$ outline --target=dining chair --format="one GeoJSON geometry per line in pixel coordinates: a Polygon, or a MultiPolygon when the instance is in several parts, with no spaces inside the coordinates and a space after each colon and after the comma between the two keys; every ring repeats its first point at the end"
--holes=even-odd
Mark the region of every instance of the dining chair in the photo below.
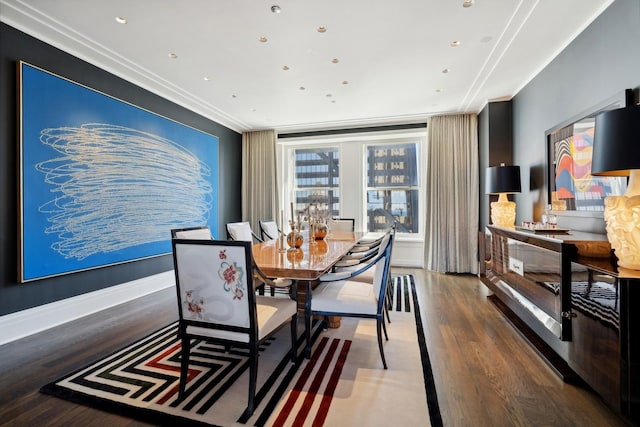
{"type": "MultiPolygon", "coordinates": [[[[390,229],[379,238],[375,240],[375,244],[372,249],[366,251],[349,254],[339,260],[334,266],[332,272],[337,273],[354,272],[362,269],[363,263],[366,263],[371,257],[370,252],[375,250],[378,255],[385,248],[381,245],[388,233],[392,235],[390,246],[390,257],[392,256],[393,250],[393,243],[395,239],[396,226],[392,225],[390,229]],[[352,255],[350,258],[346,257],[352,255]],[[359,254],[363,256],[358,257],[359,254]]],[[[393,291],[390,284],[392,279],[391,274],[391,267],[388,270],[388,282],[387,289],[385,294],[386,302],[384,309],[388,323],[392,323],[389,314],[389,309],[392,308],[393,295],[393,291]]],[[[376,267],[374,266],[351,278],[351,280],[364,282],[370,284],[374,283],[376,267]]]]}
{"type": "MultiPolygon", "coordinates": [[[[228,239],[238,241],[244,241],[253,243],[255,239],[258,243],[264,241],[258,237],[252,230],[249,222],[237,222],[235,223],[226,223],[228,239]]],[[[275,295],[276,288],[282,288],[290,286],[293,282],[291,279],[281,278],[268,278],[261,272],[254,274],[254,279],[262,283],[262,284],[256,287],[261,294],[263,294],[265,289],[265,285],[269,287],[271,295],[275,295]]]]}
{"type": "Polygon", "coordinates": [[[175,229],[171,229],[171,235],[172,239],[178,238],[187,239],[198,239],[213,240],[214,238],[208,226],[196,226],[192,227],[183,228],[175,229]]]}
{"type": "Polygon", "coordinates": [[[335,218],[333,219],[328,219],[327,224],[331,232],[337,231],[342,232],[346,231],[353,232],[355,229],[355,218],[335,218]]]}
{"type": "Polygon", "coordinates": [[[310,359],[311,353],[311,321],[313,316],[335,316],[376,319],[378,346],[384,369],[387,369],[387,365],[382,342],[382,332],[384,328],[385,339],[388,340],[384,318],[384,312],[389,274],[391,249],[394,235],[389,232],[381,244],[379,254],[355,271],[348,271],[325,274],[319,278],[319,283],[313,290],[311,280],[307,284],[307,288],[305,304],[305,327],[306,343],[305,356],[310,359]],[[373,285],[352,279],[374,267],[375,271],[373,285]]]}
{"type": "Polygon", "coordinates": [[[190,239],[172,239],[172,245],[179,317],[178,334],[182,344],[179,389],[179,400],[185,398],[192,340],[202,340],[226,346],[246,348],[249,353],[249,377],[248,400],[245,415],[249,416],[254,412],[259,351],[259,346],[283,326],[290,324],[291,343],[290,358],[293,363],[296,359],[297,317],[297,302],[292,298],[259,296],[252,290],[253,262],[251,242],[241,241],[225,241],[190,239]]]}
{"type": "Polygon", "coordinates": [[[281,232],[278,227],[275,221],[271,220],[259,220],[260,227],[262,240],[266,241],[269,240],[276,240],[279,236],[281,232]]]}
{"type": "Polygon", "coordinates": [[[245,220],[244,222],[226,223],[227,232],[227,236],[229,240],[238,240],[243,241],[254,242],[254,240],[258,242],[264,241],[258,236],[254,233],[249,222],[245,220]]]}

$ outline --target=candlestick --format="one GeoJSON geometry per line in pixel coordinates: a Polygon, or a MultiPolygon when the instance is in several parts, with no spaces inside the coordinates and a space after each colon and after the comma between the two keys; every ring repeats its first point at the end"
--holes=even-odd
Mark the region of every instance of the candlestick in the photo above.
{"type": "Polygon", "coordinates": [[[279,228],[280,230],[284,230],[283,214],[283,210],[281,210],[280,215],[279,228]]]}
{"type": "Polygon", "coordinates": [[[292,201],[290,205],[291,211],[291,221],[293,222],[295,221],[294,212],[293,202],[292,201]]]}

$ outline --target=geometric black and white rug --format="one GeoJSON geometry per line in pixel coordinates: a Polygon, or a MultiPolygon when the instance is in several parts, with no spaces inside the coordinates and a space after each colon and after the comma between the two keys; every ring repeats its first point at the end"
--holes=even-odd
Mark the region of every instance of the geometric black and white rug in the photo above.
{"type": "Polygon", "coordinates": [[[393,306],[390,311],[391,323],[386,324],[390,340],[383,343],[389,369],[383,370],[378,350],[374,320],[343,318],[339,328],[323,330],[319,321],[314,326],[314,344],[311,360],[303,359],[304,342],[301,322],[297,364],[292,364],[287,357],[289,328],[285,328],[261,348],[258,372],[256,410],[250,419],[241,418],[247,403],[248,381],[247,354],[241,350],[224,351],[221,347],[201,342],[192,347],[191,364],[193,379],[189,382],[185,399],[178,401],[177,394],[180,366],[180,343],[176,336],[176,322],[112,354],[43,387],[42,392],[78,403],[160,425],[232,426],[239,425],[271,426],[340,425],[386,426],[391,425],[442,425],[416,295],[413,275],[393,277],[393,306]]]}

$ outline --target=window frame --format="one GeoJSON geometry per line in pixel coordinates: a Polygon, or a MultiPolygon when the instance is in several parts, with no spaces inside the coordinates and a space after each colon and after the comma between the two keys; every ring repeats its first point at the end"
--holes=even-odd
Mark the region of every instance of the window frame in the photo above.
{"type": "Polygon", "coordinates": [[[364,142],[363,147],[362,155],[364,162],[363,190],[364,202],[364,221],[363,226],[366,226],[368,211],[367,193],[370,191],[382,191],[389,190],[393,191],[414,190],[418,190],[418,212],[417,221],[418,233],[403,233],[398,229],[396,233],[409,236],[416,234],[424,234],[422,221],[420,221],[423,202],[423,196],[421,192],[423,180],[421,176],[421,164],[420,159],[421,145],[418,141],[412,140],[405,141],[397,140],[391,141],[380,141],[364,142]],[[378,147],[382,146],[387,147],[399,146],[401,145],[405,146],[411,144],[415,144],[416,154],[415,152],[416,160],[416,185],[388,185],[381,187],[370,187],[367,174],[368,162],[368,151],[370,147],[378,147]]]}
{"type": "Polygon", "coordinates": [[[282,184],[279,189],[281,202],[285,212],[289,212],[289,208],[293,194],[294,182],[295,149],[304,148],[317,148],[318,146],[337,147],[341,164],[339,177],[340,211],[340,216],[347,217],[356,217],[356,229],[365,229],[367,218],[366,193],[368,189],[366,179],[366,146],[371,145],[384,145],[416,143],[418,204],[419,220],[417,233],[397,233],[397,241],[406,241],[423,242],[425,238],[426,175],[424,165],[426,165],[426,149],[427,133],[425,128],[371,132],[279,138],[277,142],[277,155],[279,167],[279,180],[282,184]],[[351,198],[346,197],[345,187],[358,184],[360,196],[351,198]]]}
{"type": "Polygon", "coordinates": [[[311,147],[305,146],[295,146],[291,148],[291,165],[290,163],[292,177],[291,182],[291,186],[289,187],[288,194],[295,206],[295,191],[307,191],[320,190],[329,192],[335,190],[338,192],[338,196],[340,201],[341,181],[341,166],[340,147],[329,144],[324,145],[315,145],[311,147]],[[302,187],[296,186],[296,150],[302,150],[317,149],[319,148],[328,151],[334,151],[338,153],[338,168],[339,172],[338,177],[338,186],[306,187],[302,187]]]}

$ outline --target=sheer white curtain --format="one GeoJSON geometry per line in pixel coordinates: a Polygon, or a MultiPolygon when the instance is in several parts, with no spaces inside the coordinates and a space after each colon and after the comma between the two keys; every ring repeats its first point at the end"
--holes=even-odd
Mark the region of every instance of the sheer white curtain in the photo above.
{"type": "Polygon", "coordinates": [[[477,274],[478,266],[477,259],[479,208],[478,147],[477,114],[432,117],[428,121],[427,164],[426,237],[425,251],[426,263],[428,269],[440,272],[477,274]]]}
{"type": "Polygon", "coordinates": [[[243,170],[242,177],[242,219],[250,222],[253,230],[258,233],[259,227],[259,220],[277,219],[278,199],[278,190],[276,156],[276,149],[277,133],[273,130],[263,130],[265,131],[245,132],[242,136],[242,166],[243,170]]]}

